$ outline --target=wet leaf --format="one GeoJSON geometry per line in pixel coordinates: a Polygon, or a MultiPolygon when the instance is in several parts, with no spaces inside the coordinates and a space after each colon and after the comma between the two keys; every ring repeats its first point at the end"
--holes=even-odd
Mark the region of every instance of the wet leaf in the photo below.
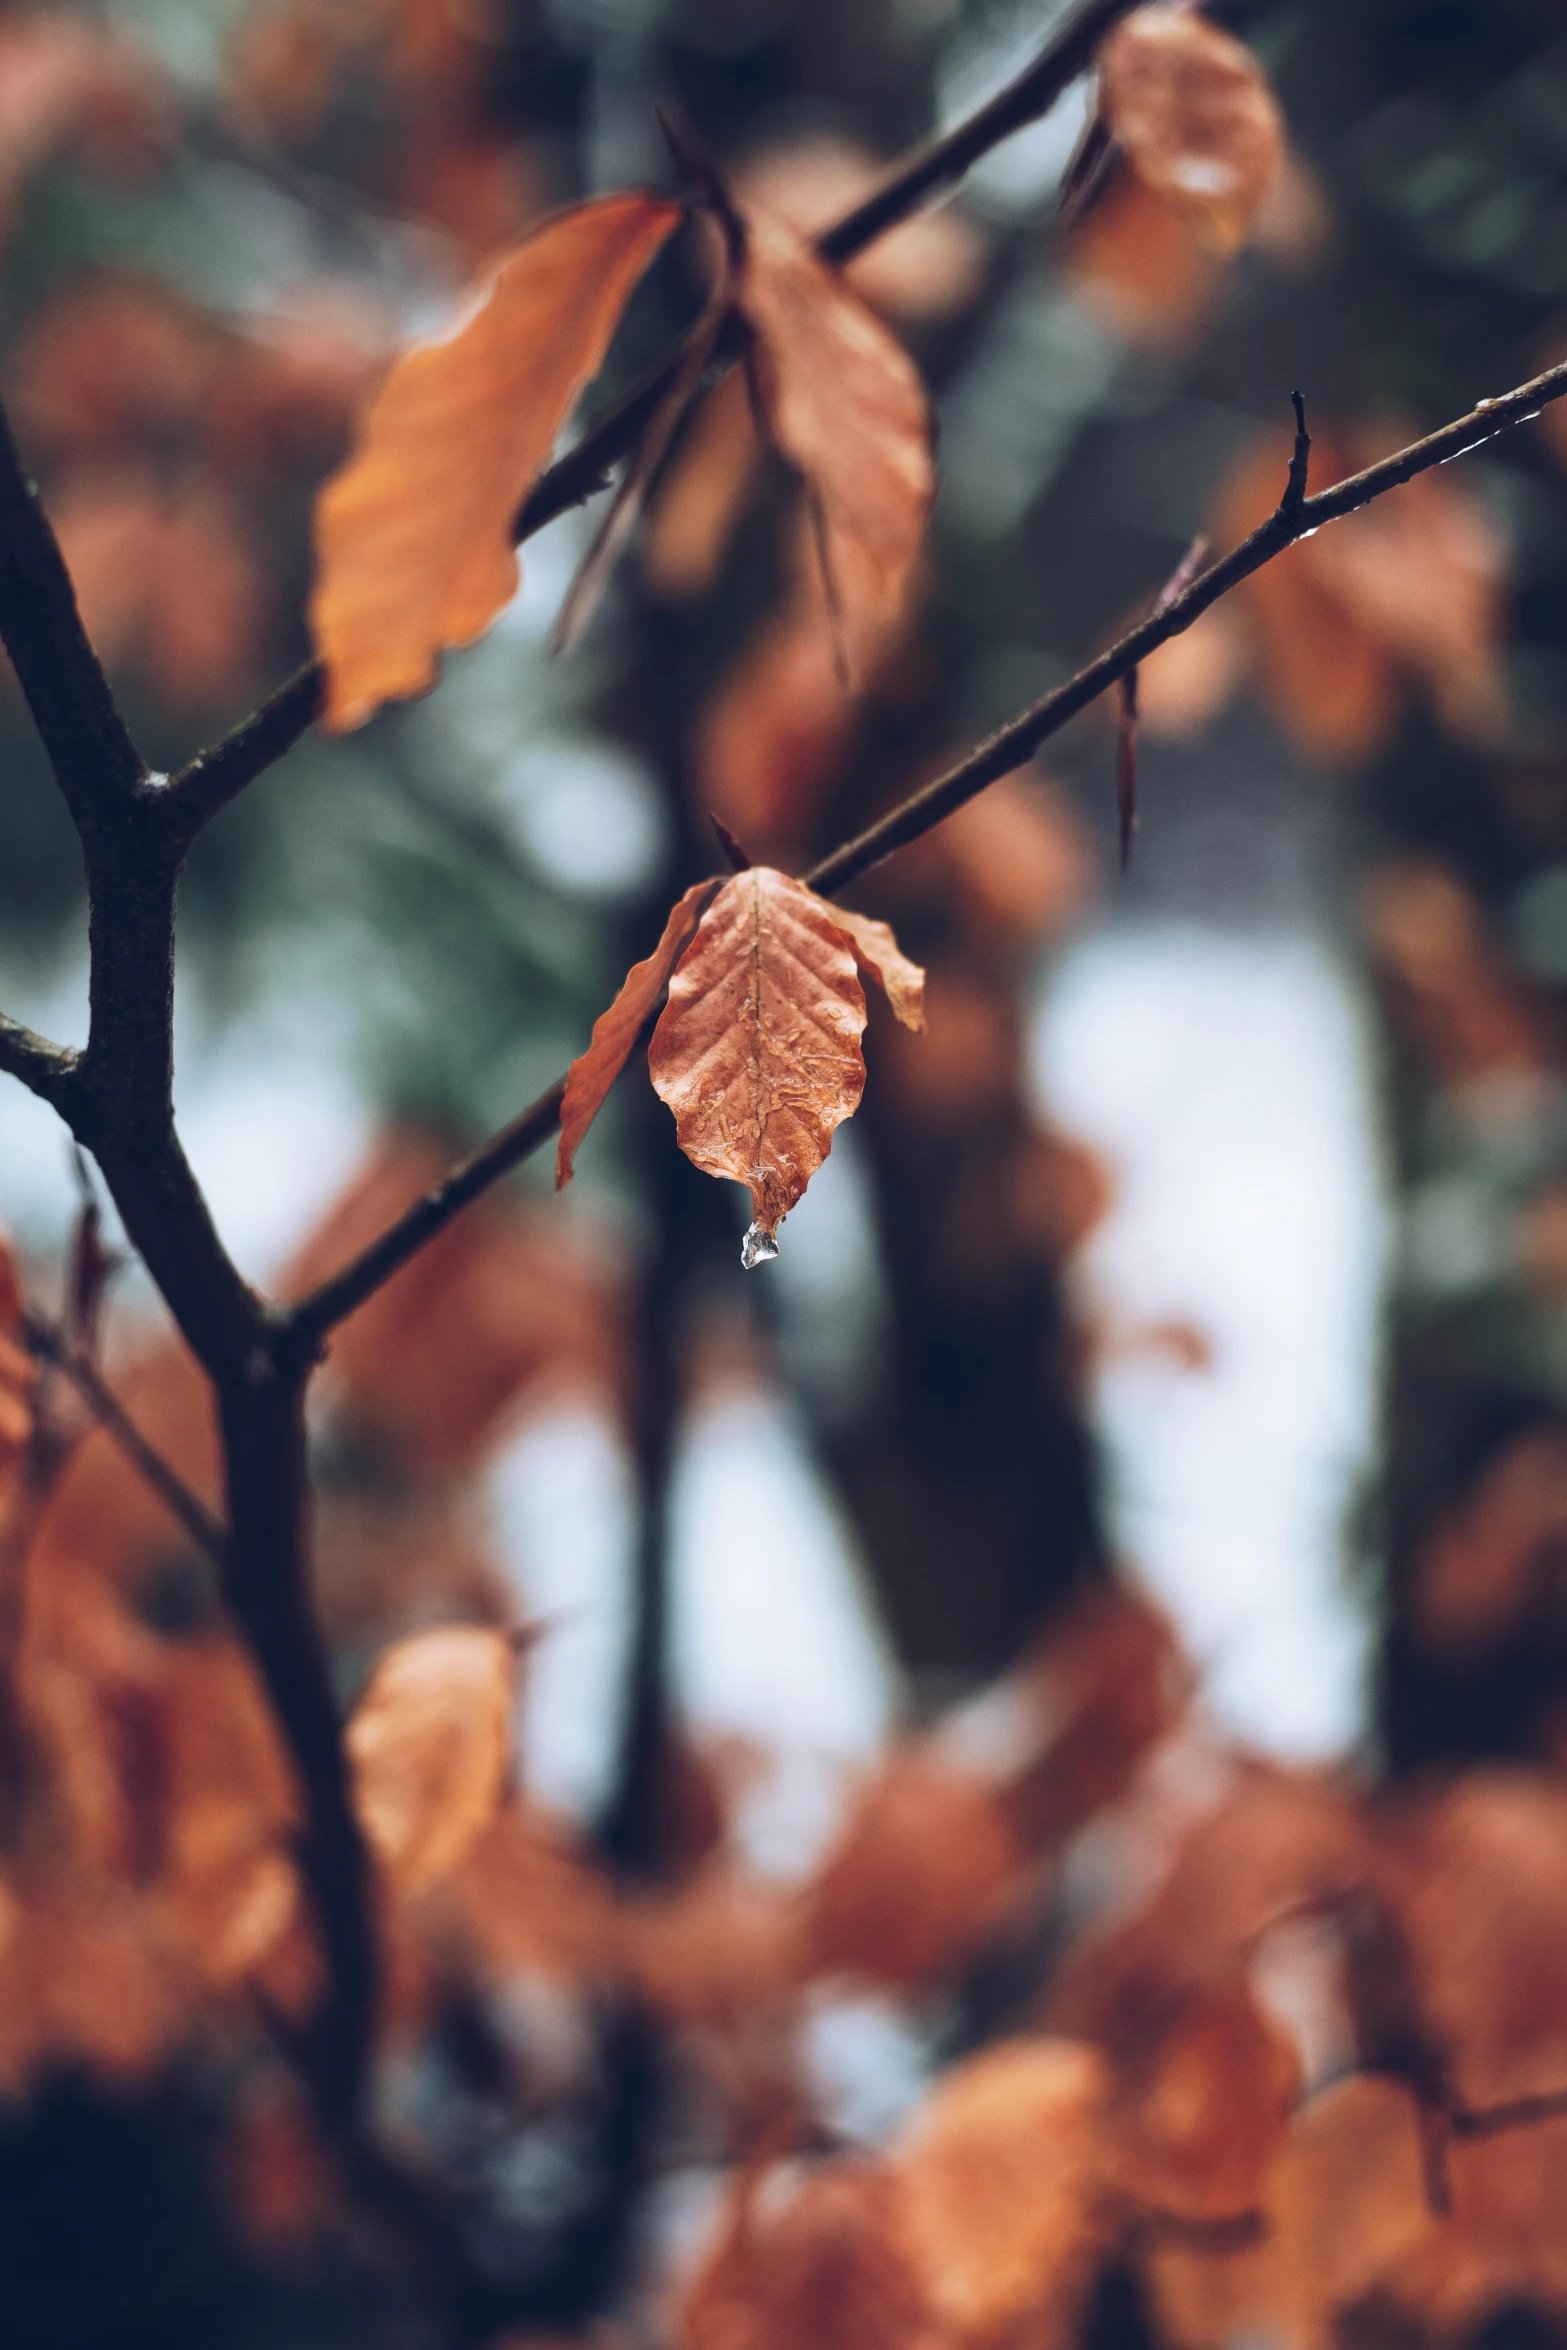
{"type": "Polygon", "coordinates": [[[695,932],[704,900],[712,894],[713,884],[705,881],[688,889],[672,910],[654,953],[631,967],[612,1004],[595,1022],[589,1046],[570,1066],[562,1105],[555,1188],[559,1189],[572,1178],[575,1154],[631,1052],[645,1020],[653,1010],[695,932]]]}
{"type": "Polygon", "coordinates": [[[896,1019],[905,1027],[916,1032],[924,1029],[925,970],[901,952],[890,925],[882,920],[834,906],[833,919],[849,935],[859,967],[882,987],[896,1019]]]}
{"type": "Polygon", "coordinates": [[[515,1667],[513,1647],[500,1632],[472,1627],[451,1627],[414,1635],[385,1652],[349,1723],[346,1741],[354,1773],[357,1807],[371,1843],[395,1887],[411,1894],[451,1869],[495,1815],[503,1795],[509,1754],[515,1667]]]}
{"type": "Polygon", "coordinates": [[[1099,54],[1101,107],[1105,125],[1148,190],[1191,218],[1212,247],[1227,253],[1238,247],[1281,165],[1284,149],[1282,119],[1268,83],[1251,51],[1195,11],[1172,3],[1137,8],[1110,34],[1099,54]]]}
{"type": "Polygon", "coordinates": [[[519,575],[510,529],[515,510],[546,461],[578,393],[597,372],[631,289],[681,217],[679,208],[640,194],[621,194],[578,206],[543,223],[499,266],[477,311],[446,341],[414,348],[398,361],[369,411],[355,455],[323,492],[317,507],[318,570],[310,621],[328,677],[326,724],[334,732],[360,725],[385,701],[421,692],[434,680],[442,651],[474,641],[510,599],[519,575]]]}
{"type": "Polygon", "coordinates": [[[675,1115],[681,1148],[703,1171],[747,1185],[761,1234],[772,1236],[828,1153],[833,1129],[858,1107],[866,1074],[859,1040],[867,1017],[853,946],[836,910],[795,880],[769,867],[754,867],[723,884],[670,981],[669,999],[649,1046],[649,1070],[656,1090],[675,1115]]]}
{"type": "Polygon", "coordinates": [[[804,477],[837,653],[848,683],[858,683],[903,617],[935,489],[931,420],[923,383],[908,354],[868,308],[795,232],[760,209],[747,208],[739,306],[760,338],[753,362],[761,402],[774,443],[804,477]]]}

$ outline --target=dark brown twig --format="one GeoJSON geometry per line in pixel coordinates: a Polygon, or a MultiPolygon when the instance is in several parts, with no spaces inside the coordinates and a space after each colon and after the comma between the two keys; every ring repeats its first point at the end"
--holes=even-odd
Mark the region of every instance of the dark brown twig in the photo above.
{"type": "Polygon", "coordinates": [[[361,1255],[278,1318],[277,1344],[295,1359],[314,1360],[329,1333],[452,1221],[459,1212],[557,1132],[565,1084],[562,1077],[515,1120],[465,1160],[382,1233],[361,1255]]]}
{"type": "MultiPolygon", "coordinates": [[[[1117,793],[1119,860],[1123,873],[1129,866],[1134,833],[1138,822],[1137,726],[1139,669],[1134,665],[1120,678],[1117,747],[1117,793]]],[[[1167,610],[1196,578],[1207,558],[1210,543],[1204,534],[1197,535],[1156,599],[1152,609],[1156,613],[1167,610]]]]}
{"type": "Polygon", "coordinates": [[[304,1390],[307,1366],[274,1354],[272,1313],[228,1257],[178,1138],[172,1102],[174,896],[189,835],[170,787],[143,769],[84,630],[54,534],[0,414],[0,631],[82,842],[89,918],[89,1037],[82,1053],[68,1054],[8,1022],[0,1038],[2,1064],[52,1104],[96,1161],[126,1229],[215,1391],[224,1444],[229,1532],[220,1552],[225,1599],[248,1637],[302,1784],[306,1814],[300,1864],[321,1929],[328,1986],[312,2030],[312,2082],[325,2120],[339,2131],[357,2114],[377,1997],[377,1954],[370,1921],[368,1860],[352,1808],[334,1688],[310,1604],[304,1390]]]}
{"type": "Polygon", "coordinates": [[[227,1530],[141,1432],[88,1357],[71,1346],[64,1332],[37,1315],[27,1314],[20,1325],[23,1342],[33,1357],[57,1370],[77,1392],[88,1409],[196,1543],[215,1562],[221,1564],[227,1548],[227,1530]]]}
{"type": "MultiPolygon", "coordinates": [[[[1040,118],[1090,63],[1101,38],[1136,0],[1083,0],[1017,79],[944,136],[919,146],[870,196],[815,240],[820,257],[840,267],[913,212],[936,190],[953,185],[971,166],[1015,131],[1040,118]]],[[[324,681],[318,663],[300,668],[233,732],[190,763],[170,784],[171,820],[187,845],[202,827],[290,749],[321,714],[324,681]]],[[[560,515],[608,487],[614,466],[632,449],[658,413],[688,353],[686,343],[659,362],[541,476],[514,519],[514,539],[520,544],[560,515]]],[[[739,333],[725,330],[712,356],[712,364],[733,363],[742,348],[739,333]]]]}
{"type": "MultiPolygon", "coordinates": [[[[1275,514],[1231,552],[1210,566],[1070,680],[994,735],[966,759],[825,858],[804,878],[819,894],[834,895],[899,848],[919,838],[995,781],[1025,764],[1042,745],[1162,644],[1185,629],[1214,602],[1300,538],[1534,415],[1546,403],[1567,396],[1566,362],[1346,480],[1275,514]]],[[[513,1123],[395,1223],[363,1256],[293,1310],[298,1335],[318,1348],[329,1331],[499,1175],[517,1165],[555,1131],[564,1083],[562,1078],[513,1123]]]]}

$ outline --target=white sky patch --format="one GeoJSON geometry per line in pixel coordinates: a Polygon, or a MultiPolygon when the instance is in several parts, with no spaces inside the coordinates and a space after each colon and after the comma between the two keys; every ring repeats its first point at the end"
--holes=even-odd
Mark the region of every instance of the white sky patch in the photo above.
{"type": "Polygon", "coordinates": [[[1275,1754],[1304,1758],[1338,1753],[1365,1730],[1368,1622],[1346,1566],[1345,1513],[1371,1456],[1376,1398],[1379,1287],[1387,1224],[1362,1021],[1345,975],[1321,946],[1299,936],[1273,941],[1217,938],[1190,928],[1153,926],[1101,936],[1075,949],[1059,968],[1038,1021],[1034,1066],[1051,1115],[1105,1153],[1119,1176],[1119,1201],[1078,1262],[1085,1300],[1124,1332],[1175,1318],[1197,1325],[1213,1346],[1212,1368],[1193,1372],[1150,1350],[1112,1351],[1096,1381],[1095,1412],[1109,1458],[1113,1534],[1174,1618],[1204,1673],[1208,1702],[1225,1726],[1275,1754]]]}
{"type": "Polygon", "coordinates": [[[627,1673],[636,1501],[632,1468],[618,1432],[603,1415],[578,1406],[546,1412],[528,1421],[500,1458],[491,1474],[490,1497],[496,1534],[521,1620],[540,1623],[544,1635],[527,1655],[520,1706],[520,1759],[525,1785],[544,1804],[586,1820],[604,1807],[612,1792],[627,1673]]]}

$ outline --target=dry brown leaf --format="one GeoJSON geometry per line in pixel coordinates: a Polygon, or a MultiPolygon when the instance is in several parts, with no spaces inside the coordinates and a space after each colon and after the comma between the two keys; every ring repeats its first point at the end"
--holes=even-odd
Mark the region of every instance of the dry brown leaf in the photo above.
{"type": "Polygon", "coordinates": [[[1441,1083],[1460,1086],[1496,1072],[1534,1073],[1552,1065],[1555,1057],[1555,1008],[1523,980],[1493,930],[1490,916],[1473,892],[1450,871],[1434,861],[1410,858],[1371,872],[1361,892],[1361,916],[1372,956],[1388,986],[1394,1019],[1441,1083]]]}
{"type": "Polygon", "coordinates": [[[298,1881],[289,1848],[298,1819],[298,1802],[279,1732],[249,1658],[231,1639],[217,1638],[179,1644],[165,1658],[165,1716],[162,1859],[158,1888],[165,1922],[210,1983],[235,1983],[259,1963],[289,1928],[299,1901],[298,1881]]]}
{"type": "Polygon", "coordinates": [[[947,2340],[968,2344],[986,2343],[1030,2314],[1051,2315],[1064,2338],[1098,2246],[1096,2226],[1099,2110],[1105,2087],[1099,2052],[1073,2041],[1037,2038],[1003,2042],[945,2072],[891,2158],[903,2195],[908,2241],[947,2340]]]}
{"type": "MultiPolygon", "coordinates": [[[[1446,1657],[1472,1661],[1557,1604],[1562,1565],[1567,1561],[1567,1432],[1554,1426],[1533,1430],[1492,1454],[1471,1486],[1436,1518],[1415,1556],[1407,1601],[1412,1628],[1423,1642],[1446,1657]]],[[[1531,1221],[1546,1206],[1558,1233],[1566,1201],[1555,1189],[1533,1207],[1531,1221]]]]}
{"type": "Polygon", "coordinates": [[[1269,2168],[1283,2146],[1300,2080],[1295,2048],[1261,2011],[1240,1981],[1186,1999],[1109,2043],[1114,2085],[1107,2115],[1106,2174],[1117,2190],[1145,2209],[1208,2222],[1238,2219],[1261,2209],[1269,2168]]]}
{"type": "Polygon", "coordinates": [[[997,1774],[997,1789],[1007,1821],[1029,1851],[1054,1847],[1125,1791],[1145,1756],[1175,1725],[1190,1696],[1190,1678],[1168,1620],[1151,1603],[1128,1591],[1095,1592],[1075,1607],[1014,1670],[1009,1680],[1030,1731],[997,1774]]]}
{"type": "MultiPolygon", "coordinates": [[[[337,1414],[400,1463],[402,1471],[451,1473],[473,1465],[523,1394],[544,1384],[613,1396],[620,1380],[622,1343],[613,1267],[550,1212],[493,1194],[454,1222],[347,1320],[334,1341],[327,1387],[337,1414]]],[[[405,1133],[386,1136],[283,1277],[284,1293],[295,1297],[327,1278],[442,1176],[449,1158],[441,1144],[405,1133]]]]}
{"type": "Polygon", "coordinates": [[[701,596],[714,582],[735,525],[750,493],[760,453],[746,371],[737,366],[708,396],[694,416],[659,493],[643,542],[643,570],[654,592],[674,601],[701,596]]]}
{"type": "Polygon", "coordinates": [[[570,1065],[562,1102],[555,1188],[559,1189],[571,1179],[576,1152],[630,1054],[642,1026],[659,999],[675,967],[695,933],[702,901],[712,893],[713,883],[705,882],[690,886],[672,910],[653,954],[632,966],[611,1005],[595,1022],[588,1049],[570,1065]]]}
{"type": "Polygon", "coordinates": [[[515,1675],[515,1652],[504,1634],[476,1627],[449,1627],[414,1635],[386,1651],[349,1722],[346,1741],[355,1777],[356,1804],[371,1843],[395,1887],[413,1893],[451,1869],[495,1815],[503,1795],[509,1756],[515,1675]]]}
{"type": "Polygon", "coordinates": [[[822,799],[842,765],[857,717],[856,703],[845,691],[817,605],[799,597],[768,619],[721,683],[699,720],[696,759],[701,804],[721,815],[738,835],[751,844],[766,843],[778,854],[806,837],[822,799]]]}
{"type": "Polygon", "coordinates": [[[884,2164],[831,2160],[810,2167],[778,2166],[759,2177],[747,2172],[737,2182],[719,2239],[685,2291],[676,2331],[685,2350],[849,2350],[935,2350],[936,2337],[904,2228],[900,2185],[884,2164]]]}
{"type": "Polygon", "coordinates": [[[855,684],[874,664],[904,615],[935,489],[931,418],[922,380],[906,352],[869,309],[794,231],[759,209],[749,208],[738,304],[760,338],[752,360],[763,408],[774,443],[805,479],[836,648],[848,681],[855,684]]]}
{"type": "MultiPolygon", "coordinates": [[[[912,323],[944,318],[965,306],[979,289],[984,267],[984,239],[974,220],[951,203],[926,208],[893,226],[845,266],[844,275],[851,288],[882,316],[912,323]]],[[[753,152],[734,172],[734,187],[743,204],[754,204],[804,237],[813,238],[847,213],[886,179],[886,167],[869,150],[832,134],[819,132],[753,152]]]]}
{"type": "Polygon", "coordinates": [[[244,517],[215,479],[196,477],[175,490],[165,489],[150,468],[125,469],[113,474],[83,474],[53,503],[55,529],[72,576],[84,625],[107,666],[138,670],[170,710],[209,709],[236,696],[248,680],[261,624],[266,589],[244,517]]]}
{"type": "MultiPolygon", "coordinates": [[[[1321,583],[1403,668],[1423,680],[1444,723],[1461,736],[1482,742],[1496,738],[1506,706],[1501,657],[1506,556],[1496,527],[1472,489],[1452,473],[1432,470],[1401,486],[1396,496],[1373,502],[1317,536],[1307,547],[1308,562],[1321,583]]],[[[1359,459],[1388,454],[1408,434],[1358,435],[1354,455],[1359,459]]]]}
{"type": "Polygon", "coordinates": [[[1066,258],[1067,271],[1085,305],[1120,339],[1157,349],[1185,343],[1207,319],[1223,283],[1223,266],[1200,238],[1190,218],[1155,195],[1135,175],[1121,174],[1069,236],[1066,258]]]}
{"type": "Polygon", "coordinates": [[[28,175],[54,153],[66,148],[92,169],[113,176],[134,175],[146,169],[164,148],[168,129],[166,94],[149,57],[105,28],[69,11],[17,10],[0,27],[0,227],[9,226],[18,191],[28,175]]]}
{"type": "Polygon", "coordinates": [[[1415,1999],[1429,2039],[1442,2051],[1457,2094],[1473,2109],[1567,2089],[1567,1981],[1560,1959],[1567,1933],[1567,1792],[1550,1773],[1497,1769],[1469,1771],[1450,1790],[1423,1803],[1390,1806],[1378,1836],[1379,1878],[1409,1950],[1415,1999]]]}
{"type": "Polygon", "coordinates": [[[74,1873],[50,1872],[37,1881],[0,1885],[0,2083],[14,2093],[47,2071],[76,2070],[124,2086],[148,2078],[192,2025],[192,1986],[144,1905],[127,1889],[74,1873]]]}
{"type": "Polygon", "coordinates": [[[669,998],[649,1045],[649,1071],[656,1090],[675,1115],[681,1148],[704,1171],[748,1185],[759,1235],[770,1240],[828,1153],[833,1129],[857,1108],[866,1076],[859,1040],[867,1018],[854,950],[837,911],[799,882],[768,867],[754,867],[723,884],[670,981],[669,998]]]}
{"type": "Polygon", "coordinates": [[[859,968],[881,986],[896,1019],[904,1027],[917,1033],[925,1028],[924,1007],[925,970],[903,954],[887,921],[835,907],[832,918],[850,937],[859,968]]]}
{"type": "Polygon", "coordinates": [[[1182,739],[1198,735],[1230,704],[1246,669],[1249,649],[1243,622],[1226,601],[1201,614],[1190,626],[1161,645],[1139,665],[1139,718],[1149,736],[1182,739]]]}
{"type": "MultiPolygon", "coordinates": [[[[1338,762],[1363,758],[1381,746],[1396,720],[1405,678],[1421,684],[1446,724],[1467,740],[1493,740],[1506,705],[1500,654],[1505,558],[1495,529],[1471,490],[1449,473],[1432,472],[1288,549],[1245,582],[1241,594],[1252,627],[1261,679],[1280,723],[1310,756],[1338,762]]],[[[1243,455],[1218,500],[1216,531],[1222,544],[1232,546],[1274,512],[1285,473],[1289,446],[1282,436],[1269,436],[1243,455]]],[[[1329,486],[1396,444],[1398,434],[1341,434],[1322,426],[1313,433],[1312,486],[1329,486]]]]}
{"type": "Polygon", "coordinates": [[[1137,9],[1114,29],[1099,52],[1102,119],[1148,190],[1193,219],[1207,241],[1224,254],[1240,245],[1282,162],[1285,136],[1277,104],[1256,59],[1243,45],[1188,7],[1164,1],[1137,9]]]}
{"type": "Polygon", "coordinates": [[[1474,2340],[1483,2321],[1512,2307],[1538,2312],[1541,2338],[1557,2339],[1567,2312],[1567,2238],[1560,2223],[1567,2204],[1567,2118],[1553,2118],[1531,2128],[1452,2145],[1447,2159],[1453,2209],[1444,2222],[1419,2238],[1388,2279],[1388,2299],[1425,2322],[1424,2340],[1474,2340]]]}
{"type": "Polygon", "coordinates": [[[1408,2091],[1387,2079],[1360,2077],[1343,2081],[1298,2110],[1272,2180],[1267,2206],[1268,2234],[1258,2245],[1217,2250],[1174,2244],[1154,2247],[1145,2260],[1162,2331],[1185,2350],[1216,2350],[1245,2338],[1268,2339],[1296,2350],[1324,2350],[1338,2338],[1333,2320],[1380,2284],[1440,2230],[1427,2207],[1418,2116],[1408,2091]]]}
{"type": "Polygon", "coordinates": [[[443,1880],[434,1899],[442,1926],[454,1925],[487,1980],[506,1981],[528,1971],[578,1983],[609,1972],[616,1948],[616,1926],[609,1887],[561,1826],[523,1801],[512,1800],[483,1828],[443,1880]]]}
{"type": "Polygon", "coordinates": [[[510,599],[519,575],[510,528],[516,509],[546,461],[578,392],[597,373],[631,289],[682,216],[678,207],[635,193],[597,199],[557,215],[535,230],[496,270],[478,310],[445,342],[418,347],[399,359],[370,409],[354,457],[323,491],[317,507],[317,576],[310,621],[328,677],[326,724],[335,732],[361,725],[383,702],[423,691],[434,679],[441,652],[474,641],[510,599]]]}
{"type": "Polygon", "coordinates": [[[21,1341],[23,1302],[15,1261],[7,1243],[0,1236],[0,1515],[3,1511],[9,1477],[27,1446],[32,1432],[36,1367],[21,1341]]]}
{"type": "Polygon", "coordinates": [[[934,1980],[991,1935],[1017,1889],[1024,1856],[994,1790],[920,1745],[896,1750],[863,1790],[802,1901],[802,1936],[809,1973],[845,1973],[892,1984],[934,1980]]]}

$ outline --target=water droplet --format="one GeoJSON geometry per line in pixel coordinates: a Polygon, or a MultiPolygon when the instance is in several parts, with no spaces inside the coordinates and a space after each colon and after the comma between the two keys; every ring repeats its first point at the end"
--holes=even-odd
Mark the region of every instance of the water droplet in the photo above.
{"type": "Polygon", "coordinates": [[[1297,543],[1302,543],[1316,536],[1322,526],[1318,525],[1298,534],[1297,543]]]}
{"type": "Polygon", "coordinates": [[[1495,399],[1489,396],[1478,399],[1475,404],[1476,409],[1487,409],[1497,404],[1495,399]]]}
{"type": "Polygon", "coordinates": [[[741,1257],[743,1269],[752,1270],[761,1264],[775,1260],[779,1254],[779,1244],[775,1234],[764,1232],[759,1223],[753,1221],[746,1231],[742,1244],[741,1257]]]}

